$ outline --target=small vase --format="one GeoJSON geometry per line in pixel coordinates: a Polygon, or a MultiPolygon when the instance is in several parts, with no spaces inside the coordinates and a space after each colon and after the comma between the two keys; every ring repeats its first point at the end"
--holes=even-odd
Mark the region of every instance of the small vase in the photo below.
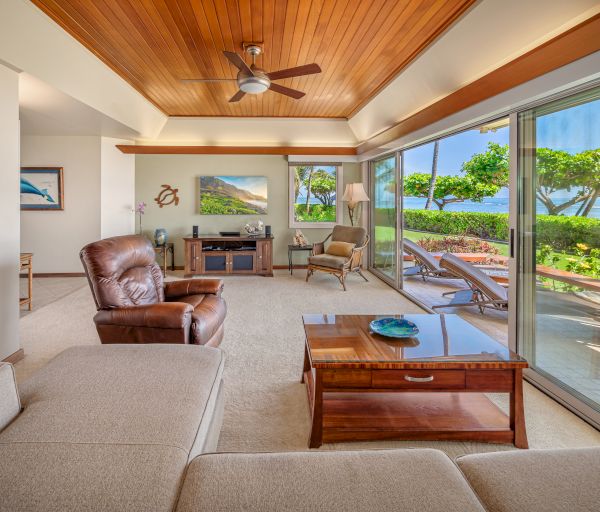
{"type": "Polygon", "coordinates": [[[168,234],[166,229],[162,228],[159,228],[155,230],[155,243],[157,247],[160,247],[166,245],[168,238],[168,234]]]}

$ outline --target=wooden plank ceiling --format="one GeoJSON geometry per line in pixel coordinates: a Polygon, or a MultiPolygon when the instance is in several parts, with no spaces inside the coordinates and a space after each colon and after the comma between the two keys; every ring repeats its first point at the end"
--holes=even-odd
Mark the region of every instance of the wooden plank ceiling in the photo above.
{"type": "Polygon", "coordinates": [[[172,116],[317,117],[348,118],[392,79],[476,0],[31,0],[42,10],[101,59],[166,114],[172,116]],[[184,78],[235,78],[237,70],[223,57],[222,50],[242,52],[242,42],[263,42],[264,54],[258,58],[257,65],[268,72],[315,62],[323,69],[321,74],[282,80],[276,83],[306,92],[305,98],[295,100],[270,91],[260,95],[247,95],[238,103],[228,103],[229,98],[238,90],[235,82],[188,84],[179,81],[184,78]]]}

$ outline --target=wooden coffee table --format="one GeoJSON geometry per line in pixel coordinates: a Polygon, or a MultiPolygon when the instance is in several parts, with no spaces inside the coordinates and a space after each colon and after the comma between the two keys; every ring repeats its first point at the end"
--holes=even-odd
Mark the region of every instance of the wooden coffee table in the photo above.
{"type": "Polygon", "coordinates": [[[302,381],[306,382],[312,416],[312,425],[309,447],[318,448],[323,442],[335,442],[392,439],[419,440],[469,440],[498,443],[512,443],[519,448],[528,448],[524,419],[522,370],[528,366],[527,361],[456,315],[409,314],[400,316],[415,323],[419,329],[418,337],[395,341],[370,332],[369,322],[379,317],[368,315],[303,315],[306,338],[304,368],[302,381]],[[484,393],[510,393],[510,412],[507,416],[484,393]]]}

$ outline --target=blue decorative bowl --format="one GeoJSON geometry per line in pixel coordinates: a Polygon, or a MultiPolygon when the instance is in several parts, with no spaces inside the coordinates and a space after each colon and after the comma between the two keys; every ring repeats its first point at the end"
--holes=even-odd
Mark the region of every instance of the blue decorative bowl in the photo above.
{"type": "Polygon", "coordinates": [[[407,338],[416,336],[419,332],[418,327],[412,322],[407,320],[390,317],[382,318],[371,321],[369,325],[372,331],[385,337],[402,338],[407,338]]]}

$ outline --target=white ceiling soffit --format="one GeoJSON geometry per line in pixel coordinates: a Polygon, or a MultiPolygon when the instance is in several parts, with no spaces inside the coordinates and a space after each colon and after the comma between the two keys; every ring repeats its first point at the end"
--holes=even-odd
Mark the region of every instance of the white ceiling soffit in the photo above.
{"type": "Polygon", "coordinates": [[[595,0],[482,0],[455,24],[349,121],[350,126],[359,141],[366,140],[433,103],[552,38],[600,11],[600,2],[595,0]]]}
{"type": "Polygon", "coordinates": [[[343,146],[354,147],[358,142],[350,129],[347,121],[342,119],[277,118],[244,118],[170,117],[158,137],[152,139],[138,138],[137,143],[167,145],[171,144],[188,145],[229,145],[236,146],[250,145],[273,146],[343,146]]]}
{"type": "Polygon", "coordinates": [[[19,102],[21,135],[60,135],[85,136],[94,135],[126,139],[135,139],[139,134],[135,131],[85,104],[78,101],[32,76],[27,73],[19,73],[19,102]]]}
{"type": "Polygon", "coordinates": [[[144,136],[153,137],[159,133],[167,117],[107,66],[36,7],[28,0],[0,0],[0,60],[22,71],[27,72],[82,103],[87,105],[144,136]]]}

